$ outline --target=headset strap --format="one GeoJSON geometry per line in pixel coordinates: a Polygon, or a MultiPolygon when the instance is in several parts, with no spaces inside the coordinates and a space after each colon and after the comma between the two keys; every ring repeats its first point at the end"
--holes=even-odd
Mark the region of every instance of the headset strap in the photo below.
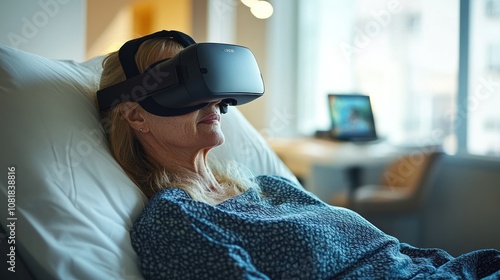
{"type": "Polygon", "coordinates": [[[125,43],[119,50],[119,59],[127,79],[137,76],[141,74],[137,66],[135,59],[135,55],[138,49],[143,42],[150,39],[155,38],[170,38],[182,45],[184,47],[191,45],[196,43],[190,36],[182,32],[173,30],[170,31],[164,30],[135,39],[131,40],[125,43]]]}

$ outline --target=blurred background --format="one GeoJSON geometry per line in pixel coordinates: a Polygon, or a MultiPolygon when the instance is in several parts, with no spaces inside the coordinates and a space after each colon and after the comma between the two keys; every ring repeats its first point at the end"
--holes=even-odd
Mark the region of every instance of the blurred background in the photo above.
{"type": "MultiPolygon", "coordinates": [[[[161,30],[179,30],[191,35],[198,42],[218,42],[242,45],[251,49],[257,59],[265,82],[266,92],[264,97],[238,108],[309,190],[328,203],[336,190],[345,191],[349,183],[344,174],[354,164],[364,167],[363,183],[378,183],[388,162],[407,147],[439,146],[447,153],[441,162],[432,168],[425,199],[419,202],[415,215],[398,217],[390,220],[386,214],[370,220],[387,232],[418,246],[440,247],[457,254],[480,248],[499,248],[500,139],[500,0],[204,0],[5,0],[0,3],[0,44],[55,59],[82,61],[117,50],[127,40],[161,30]],[[364,145],[331,141],[318,142],[314,135],[330,129],[327,95],[361,93],[370,97],[377,133],[381,141],[364,145]]],[[[416,155],[427,154],[421,148],[416,155]]],[[[409,167],[419,167],[415,162],[409,167]]]]}
{"type": "Polygon", "coordinates": [[[500,156],[500,69],[500,0],[444,0],[440,1],[420,0],[352,0],[276,1],[238,0],[28,0],[17,1],[11,0],[1,2],[0,43],[53,58],[83,60],[118,49],[126,40],[163,29],[176,29],[190,34],[199,42],[209,41],[239,44],[249,47],[257,58],[266,84],[266,97],[240,108],[252,124],[266,137],[282,137],[313,134],[317,130],[328,129],[330,123],[327,115],[326,94],[331,93],[344,93],[357,92],[371,96],[378,134],[393,144],[416,145],[429,142],[442,144],[448,153],[462,153],[496,157],[500,156]],[[263,13],[265,18],[257,17],[251,7],[254,2],[266,2],[263,13]]]}

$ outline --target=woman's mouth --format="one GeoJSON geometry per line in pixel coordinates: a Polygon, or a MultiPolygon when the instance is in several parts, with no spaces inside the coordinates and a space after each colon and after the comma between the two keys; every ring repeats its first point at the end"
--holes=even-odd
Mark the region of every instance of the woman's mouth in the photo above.
{"type": "Polygon", "coordinates": [[[202,118],[199,123],[210,124],[214,123],[215,122],[220,122],[220,115],[216,113],[212,113],[202,118]]]}

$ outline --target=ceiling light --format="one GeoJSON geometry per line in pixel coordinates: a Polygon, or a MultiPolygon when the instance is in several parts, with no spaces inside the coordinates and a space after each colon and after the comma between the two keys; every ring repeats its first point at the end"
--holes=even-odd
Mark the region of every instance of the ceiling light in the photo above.
{"type": "Polygon", "coordinates": [[[254,3],[260,1],[258,0],[241,0],[242,3],[248,7],[252,7],[252,6],[254,3]]]}
{"type": "Polygon", "coordinates": [[[256,17],[260,19],[266,19],[270,17],[273,13],[273,7],[269,2],[265,1],[256,1],[244,0],[247,2],[252,2],[250,8],[252,14],[256,17]]]}

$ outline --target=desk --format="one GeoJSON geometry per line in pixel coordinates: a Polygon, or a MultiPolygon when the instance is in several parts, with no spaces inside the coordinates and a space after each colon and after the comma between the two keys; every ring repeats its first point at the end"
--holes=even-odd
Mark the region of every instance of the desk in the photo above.
{"type": "Polygon", "coordinates": [[[377,183],[379,180],[385,166],[390,162],[403,153],[409,151],[404,148],[392,146],[386,142],[374,142],[362,144],[358,144],[349,142],[340,142],[324,139],[308,137],[303,137],[299,138],[280,138],[266,139],[271,147],[296,177],[302,182],[303,186],[324,201],[329,202],[332,195],[338,192],[346,192],[348,183],[346,180],[345,168],[351,165],[358,165],[364,167],[363,179],[364,183],[377,183]]]}
{"type": "Polygon", "coordinates": [[[393,146],[383,141],[379,142],[365,143],[360,144],[348,142],[339,142],[330,140],[308,137],[302,137],[300,138],[280,138],[266,139],[271,147],[292,172],[298,177],[302,179],[307,179],[310,175],[312,166],[318,164],[335,166],[344,166],[358,164],[367,164],[379,162],[386,162],[395,157],[401,153],[401,149],[393,146]]]}

